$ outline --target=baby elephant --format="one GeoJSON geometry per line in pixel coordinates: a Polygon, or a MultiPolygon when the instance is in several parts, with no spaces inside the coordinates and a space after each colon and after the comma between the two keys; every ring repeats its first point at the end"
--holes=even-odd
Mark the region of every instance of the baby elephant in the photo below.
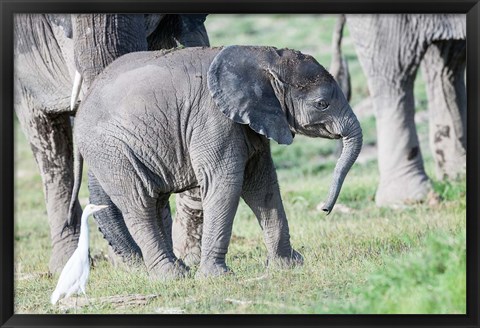
{"type": "Polygon", "coordinates": [[[339,87],[330,74],[312,57],[293,50],[250,46],[230,46],[223,48],[192,48],[163,52],[140,52],[127,54],[114,62],[96,79],[76,115],[74,136],[79,151],[104,190],[123,213],[126,225],[141,250],[149,273],[157,278],[175,278],[184,276],[188,269],[173,253],[170,226],[158,218],[170,195],[199,186],[201,191],[204,216],[200,267],[196,275],[205,276],[225,274],[229,272],[225,259],[231,236],[233,221],[241,196],[254,212],[263,230],[269,261],[288,266],[303,262],[301,255],[291,247],[288,225],[270,152],[269,138],[280,144],[291,144],[295,133],[333,139],[343,138],[343,151],[336,165],[331,188],[323,210],[330,213],[340,191],[344,178],[359,154],[362,143],[362,132],[358,121],[339,87]]]}

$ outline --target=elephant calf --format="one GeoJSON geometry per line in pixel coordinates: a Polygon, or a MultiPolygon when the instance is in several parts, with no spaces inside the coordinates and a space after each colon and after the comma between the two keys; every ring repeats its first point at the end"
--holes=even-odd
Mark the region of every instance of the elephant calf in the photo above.
{"type": "Polygon", "coordinates": [[[323,211],[330,212],[338,196],[343,180],[359,154],[362,143],[362,132],[358,121],[339,87],[330,74],[312,57],[290,49],[278,49],[271,47],[232,46],[223,48],[191,48],[165,52],[140,52],[128,54],[113,62],[94,82],[76,117],[74,136],[80,152],[103,189],[122,212],[128,229],[141,250],[148,270],[156,278],[175,278],[184,276],[188,268],[173,254],[170,227],[158,218],[167,204],[170,194],[200,186],[204,211],[201,259],[197,275],[205,276],[229,273],[225,258],[231,236],[233,221],[241,196],[256,215],[264,234],[269,260],[284,265],[302,263],[302,256],[291,247],[288,225],[270,152],[269,138],[281,144],[291,144],[295,133],[333,139],[343,138],[343,151],[336,165],[332,185],[323,211]]]}

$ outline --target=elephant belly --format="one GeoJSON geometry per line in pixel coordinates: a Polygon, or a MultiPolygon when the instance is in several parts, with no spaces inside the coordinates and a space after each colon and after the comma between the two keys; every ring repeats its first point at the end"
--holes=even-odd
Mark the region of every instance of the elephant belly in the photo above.
{"type": "MultiPolygon", "coordinates": [[[[123,126],[99,123],[96,127],[85,133],[78,145],[84,159],[97,177],[104,188],[104,184],[121,185],[120,189],[127,189],[133,187],[143,189],[152,197],[159,194],[169,194],[193,188],[198,185],[188,154],[183,148],[180,142],[176,142],[170,134],[159,137],[160,129],[136,124],[136,129],[132,130],[127,129],[123,126]]],[[[77,127],[76,133],[83,133],[82,129],[77,127]]]]}

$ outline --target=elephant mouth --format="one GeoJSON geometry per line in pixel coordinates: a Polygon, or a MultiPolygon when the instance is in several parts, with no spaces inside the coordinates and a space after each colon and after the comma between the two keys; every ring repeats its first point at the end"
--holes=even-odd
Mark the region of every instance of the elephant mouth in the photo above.
{"type": "Polygon", "coordinates": [[[330,137],[331,135],[331,139],[340,139],[343,137],[339,134],[332,134],[331,132],[330,137]]]}
{"type": "Polygon", "coordinates": [[[321,137],[331,139],[341,139],[342,137],[343,136],[337,133],[333,133],[329,131],[324,123],[317,123],[315,124],[308,124],[304,126],[307,136],[314,137],[321,137]]]}

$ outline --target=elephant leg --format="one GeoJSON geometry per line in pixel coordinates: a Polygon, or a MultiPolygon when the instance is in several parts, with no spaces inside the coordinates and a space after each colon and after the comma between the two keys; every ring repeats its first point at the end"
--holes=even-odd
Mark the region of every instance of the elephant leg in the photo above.
{"type": "Polygon", "coordinates": [[[197,187],[176,195],[176,215],[173,224],[173,248],[176,256],[184,261],[186,265],[191,266],[197,265],[200,263],[201,253],[201,242],[203,226],[203,210],[200,189],[197,187]]]}
{"type": "Polygon", "coordinates": [[[187,269],[183,263],[174,256],[171,240],[169,242],[169,234],[162,220],[158,220],[158,209],[165,207],[169,197],[163,197],[160,199],[151,198],[145,195],[138,195],[126,193],[126,198],[118,195],[112,196],[112,200],[116,203],[125,205],[119,207],[124,214],[125,222],[133,238],[140,248],[143,256],[144,262],[150,275],[156,279],[172,279],[184,277],[187,273],[187,269]],[[136,200],[132,203],[128,198],[133,199],[132,197],[139,197],[141,201],[136,200]]]}
{"type": "MultiPolygon", "coordinates": [[[[216,276],[230,273],[231,271],[225,263],[225,259],[231,237],[233,222],[239,202],[241,194],[243,178],[243,170],[231,175],[223,172],[224,176],[215,175],[214,181],[209,181],[201,186],[202,190],[204,211],[204,217],[200,265],[196,275],[197,277],[216,276]]],[[[210,177],[214,174],[209,173],[201,175],[210,177]]],[[[219,163],[219,167],[225,167],[228,165],[223,166],[219,163]]]]}
{"type": "Polygon", "coordinates": [[[376,203],[380,206],[386,206],[397,205],[425,200],[431,189],[431,184],[425,171],[414,119],[415,113],[413,87],[413,78],[405,78],[399,77],[397,81],[404,81],[397,84],[379,78],[376,82],[370,84],[376,115],[378,154],[378,161],[380,176],[380,180],[376,195],[376,203]]]}
{"type": "Polygon", "coordinates": [[[122,262],[124,262],[129,265],[137,265],[142,263],[142,254],[140,249],[132,237],[126,225],[122,214],[116,205],[112,201],[100,185],[98,181],[91,171],[90,169],[88,172],[88,186],[90,194],[90,203],[100,205],[108,205],[108,208],[98,212],[93,215],[99,227],[99,229],[109,244],[112,249],[114,254],[120,257],[122,262]]]}
{"type": "Polygon", "coordinates": [[[188,271],[185,265],[174,256],[171,239],[171,227],[166,226],[161,216],[162,209],[167,208],[169,194],[160,194],[156,192],[158,180],[145,178],[145,167],[129,149],[124,149],[111,154],[109,163],[118,163],[118,165],[100,163],[102,166],[96,166],[98,162],[90,161],[92,171],[105,191],[110,197],[112,202],[117,205],[124,217],[125,223],[133,239],[139,247],[147,270],[152,278],[164,280],[184,277],[188,271]]]}
{"type": "Polygon", "coordinates": [[[369,88],[376,114],[378,157],[378,162],[380,177],[379,185],[376,194],[376,203],[380,206],[394,206],[427,200],[432,194],[432,187],[425,171],[414,120],[415,113],[413,87],[415,77],[428,45],[431,36],[427,36],[429,30],[427,26],[433,23],[426,17],[411,15],[347,15],[347,21],[360,63],[367,78],[369,88]]]}
{"type": "Polygon", "coordinates": [[[435,162],[436,175],[438,179],[453,178],[465,173],[466,165],[466,91],[464,77],[466,62],[466,42],[462,40],[452,40],[432,44],[427,50],[422,63],[422,71],[427,83],[427,93],[429,104],[429,116],[430,146],[435,162]]]}
{"type": "Polygon", "coordinates": [[[263,232],[266,246],[268,253],[268,264],[276,264],[282,266],[290,266],[303,263],[303,259],[301,255],[293,249],[290,243],[290,239],[288,223],[281,197],[275,169],[270,153],[266,152],[256,158],[251,159],[246,169],[242,197],[255,214],[263,232]]]}
{"type": "Polygon", "coordinates": [[[72,131],[70,123],[70,117],[68,113],[52,114],[51,115],[25,107],[16,106],[17,114],[23,130],[26,134],[41,174],[52,243],[52,251],[48,269],[53,273],[61,271],[63,267],[78,245],[80,218],[82,212],[80,204],[76,202],[74,215],[78,216],[78,226],[62,231],[66,221],[73,185],[73,154],[72,131]]]}
{"type": "Polygon", "coordinates": [[[152,174],[130,147],[123,143],[119,142],[117,138],[98,134],[95,138],[95,144],[89,143],[85,145],[79,142],[79,147],[83,154],[85,161],[103,189],[123,215],[125,224],[133,239],[140,249],[146,267],[151,277],[158,279],[171,279],[183,277],[187,274],[187,269],[183,263],[174,256],[170,234],[164,224],[164,221],[159,219],[159,210],[167,206],[169,195],[161,191],[164,187],[164,183],[159,176],[152,174]],[[97,145],[101,146],[99,150],[97,145]]]}

